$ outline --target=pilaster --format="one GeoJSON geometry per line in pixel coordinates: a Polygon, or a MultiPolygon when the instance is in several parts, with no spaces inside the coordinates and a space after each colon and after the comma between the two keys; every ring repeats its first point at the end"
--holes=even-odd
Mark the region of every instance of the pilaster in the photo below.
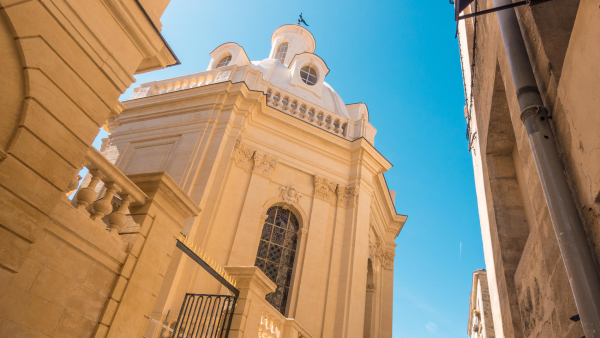
{"type": "Polygon", "coordinates": [[[183,227],[184,220],[197,215],[200,210],[195,204],[165,172],[130,175],[129,178],[149,197],[143,206],[131,206],[130,211],[134,221],[140,225],[139,232],[129,234],[127,238],[131,248],[127,258],[112,290],[102,316],[100,325],[94,337],[135,337],[141,335],[147,324],[147,318],[150,314],[157,295],[160,289],[176,243],[176,238],[183,227]]]}
{"type": "Polygon", "coordinates": [[[246,170],[251,170],[251,175],[250,180],[239,221],[228,263],[231,266],[253,266],[259,243],[259,238],[265,218],[263,214],[263,206],[266,196],[271,174],[278,164],[278,160],[257,150],[248,148],[243,142],[237,141],[234,156],[234,160],[237,165],[246,170]]]}

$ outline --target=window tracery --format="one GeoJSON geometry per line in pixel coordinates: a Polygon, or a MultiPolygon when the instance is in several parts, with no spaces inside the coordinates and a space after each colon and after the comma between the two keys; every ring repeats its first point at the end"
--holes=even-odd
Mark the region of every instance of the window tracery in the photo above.
{"type": "Polygon", "coordinates": [[[284,209],[280,206],[273,206],[267,210],[267,218],[263,226],[261,237],[256,259],[255,264],[270,279],[277,285],[276,291],[267,295],[266,300],[274,306],[280,313],[284,314],[286,307],[290,290],[293,268],[296,253],[297,235],[299,228],[299,223],[297,217],[289,210],[284,209]]]}

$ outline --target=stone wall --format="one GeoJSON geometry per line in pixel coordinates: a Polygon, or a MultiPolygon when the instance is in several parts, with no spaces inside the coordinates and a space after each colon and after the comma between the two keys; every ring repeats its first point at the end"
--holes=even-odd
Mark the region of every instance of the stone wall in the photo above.
{"type": "MultiPolygon", "coordinates": [[[[489,276],[490,290],[497,289],[499,304],[493,310],[501,313],[502,323],[495,322],[497,335],[509,337],[538,337],[542,336],[579,337],[583,335],[580,324],[568,320],[577,312],[524,127],[519,117],[520,111],[496,15],[483,15],[477,19],[477,46],[475,54],[474,105],[471,112],[477,116],[471,130],[476,133],[473,149],[474,163],[481,160],[483,183],[476,188],[484,192],[491,236],[486,255],[493,253],[493,265],[486,268],[495,270],[495,277],[489,276]],[[505,176],[501,191],[494,187],[498,169],[513,171],[505,176]],[[514,238],[504,243],[502,229],[498,226],[503,222],[514,229],[509,232],[514,238]],[[499,145],[504,151],[504,163],[498,163],[499,145]]],[[[597,89],[600,84],[600,67],[591,57],[597,52],[597,42],[600,26],[591,20],[590,11],[597,9],[598,1],[564,1],[517,8],[517,13],[542,97],[552,116],[552,124],[575,198],[589,234],[589,240],[597,259],[600,252],[597,248],[600,225],[596,215],[599,209],[597,200],[600,189],[597,153],[593,151],[599,141],[593,130],[600,126],[596,111],[597,89]]],[[[464,31],[468,45],[462,51],[463,57],[473,59],[473,19],[468,19],[464,31]]],[[[494,7],[492,0],[479,4],[479,9],[494,7]]],[[[464,80],[470,86],[470,77],[464,80]]]]}
{"type": "Polygon", "coordinates": [[[0,336],[61,336],[84,337],[92,334],[125,257],[123,245],[87,215],[77,212],[65,199],[96,135],[109,116],[120,113],[122,106],[117,99],[134,80],[133,75],[140,72],[163,68],[178,62],[156,29],[168,0],[147,0],[142,7],[137,1],[71,1],[35,0],[24,1],[2,0],[0,4],[0,73],[2,117],[0,121],[0,336]],[[148,20],[145,11],[152,11],[153,20],[148,20]]]}

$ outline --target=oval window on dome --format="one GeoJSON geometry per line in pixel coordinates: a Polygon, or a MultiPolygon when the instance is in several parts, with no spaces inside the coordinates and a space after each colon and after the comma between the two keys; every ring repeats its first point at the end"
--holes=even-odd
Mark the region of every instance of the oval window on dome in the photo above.
{"type": "Polygon", "coordinates": [[[318,79],[316,71],[311,67],[309,66],[305,66],[301,68],[300,72],[300,76],[303,82],[309,85],[314,85],[316,84],[318,79]]]}
{"type": "Polygon", "coordinates": [[[219,63],[218,63],[216,68],[224,67],[225,66],[229,65],[230,61],[232,60],[232,56],[230,55],[223,57],[219,63]]]}
{"type": "Polygon", "coordinates": [[[279,45],[276,56],[278,60],[282,63],[284,63],[288,48],[288,44],[287,42],[283,42],[283,43],[279,45]]]}

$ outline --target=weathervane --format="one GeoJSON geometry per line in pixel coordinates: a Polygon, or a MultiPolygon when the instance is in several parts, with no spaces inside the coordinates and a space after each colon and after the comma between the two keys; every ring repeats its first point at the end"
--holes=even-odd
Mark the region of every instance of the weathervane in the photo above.
{"type": "Polygon", "coordinates": [[[298,23],[299,26],[302,23],[306,26],[308,27],[309,26],[305,21],[302,16],[302,12],[299,16],[298,23]]]}

